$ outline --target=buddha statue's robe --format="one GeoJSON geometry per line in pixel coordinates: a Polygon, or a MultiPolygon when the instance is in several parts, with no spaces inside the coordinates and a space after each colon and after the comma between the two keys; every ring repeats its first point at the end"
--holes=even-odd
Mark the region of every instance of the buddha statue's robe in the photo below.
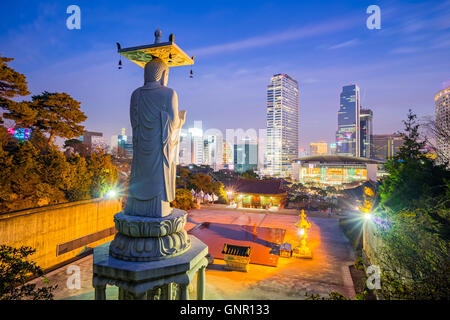
{"type": "Polygon", "coordinates": [[[164,216],[168,214],[168,204],[175,199],[176,177],[176,167],[178,160],[179,137],[181,128],[185,120],[179,117],[177,95],[174,90],[163,85],[158,81],[152,81],[135,90],[131,96],[130,115],[132,129],[133,151],[133,156],[126,212],[128,214],[146,216],[164,216]]]}

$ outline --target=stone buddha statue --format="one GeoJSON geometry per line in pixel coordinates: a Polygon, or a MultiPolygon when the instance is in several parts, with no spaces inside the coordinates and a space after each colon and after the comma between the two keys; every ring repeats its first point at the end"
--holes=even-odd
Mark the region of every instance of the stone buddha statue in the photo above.
{"type": "Polygon", "coordinates": [[[130,115],[133,138],[133,156],[127,204],[124,214],[136,216],[161,217],[168,216],[171,212],[169,203],[175,199],[176,177],[176,168],[178,157],[180,131],[185,121],[186,111],[178,111],[178,98],[175,90],[167,87],[169,68],[160,58],[154,58],[145,65],[144,74],[145,84],[138,88],[132,93],[130,107],[130,115]]]}
{"type": "Polygon", "coordinates": [[[167,87],[169,68],[160,58],[154,58],[145,65],[144,72],[145,83],[131,94],[130,115],[133,137],[133,156],[126,209],[114,216],[117,232],[110,246],[110,255],[116,258],[129,261],[150,261],[166,258],[180,254],[189,249],[190,241],[184,227],[187,215],[185,211],[170,207],[170,202],[175,199],[176,179],[176,169],[179,146],[180,130],[185,121],[186,111],[178,111],[177,93],[172,89],[167,87]]]}

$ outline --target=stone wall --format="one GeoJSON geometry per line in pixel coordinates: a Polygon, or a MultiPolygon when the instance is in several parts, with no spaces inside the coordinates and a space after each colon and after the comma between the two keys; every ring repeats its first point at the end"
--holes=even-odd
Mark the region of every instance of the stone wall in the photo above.
{"type": "Polygon", "coordinates": [[[23,245],[30,246],[36,249],[36,253],[30,258],[44,269],[48,269],[71,259],[88,249],[112,240],[115,232],[113,216],[122,210],[121,200],[92,199],[87,200],[35,208],[0,214],[0,243],[15,247],[19,247],[23,245]]]}
{"type": "Polygon", "coordinates": [[[378,265],[379,261],[377,258],[377,252],[381,245],[381,239],[376,235],[377,227],[372,223],[364,223],[363,228],[363,251],[370,263],[374,265],[378,265]]]}

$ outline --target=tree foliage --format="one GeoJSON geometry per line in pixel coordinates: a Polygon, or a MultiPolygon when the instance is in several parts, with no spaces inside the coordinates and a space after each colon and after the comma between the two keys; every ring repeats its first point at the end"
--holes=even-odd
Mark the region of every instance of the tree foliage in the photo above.
{"type": "Polygon", "coordinates": [[[252,170],[247,170],[241,174],[241,178],[251,180],[259,180],[259,176],[252,170]]]}
{"type": "Polygon", "coordinates": [[[415,116],[410,110],[404,124],[406,129],[402,134],[404,143],[397,155],[384,166],[388,174],[384,179],[381,185],[381,200],[375,214],[388,222],[389,228],[378,230],[378,235],[382,240],[382,245],[378,249],[377,256],[381,263],[384,277],[382,288],[384,297],[392,299],[400,298],[427,299],[449,298],[448,286],[450,286],[448,272],[449,268],[450,218],[450,173],[444,165],[439,165],[422,153],[426,142],[420,136],[419,132],[420,128],[415,116]]]}
{"type": "Polygon", "coordinates": [[[0,57],[0,106],[5,112],[4,117],[15,121],[17,125],[33,130],[29,141],[22,142],[9,135],[5,127],[0,124],[0,212],[5,212],[41,206],[51,204],[88,199],[92,197],[101,197],[110,188],[115,186],[118,181],[118,173],[116,168],[111,162],[110,156],[101,151],[91,152],[83,147],[78,140],[72,138],[83,134],[84,127],[79,124],[87,118],[80,109],[80,103],[65,93],[53,93],[45,92],[40,95],[33,96],[31,101],[16,102],[10,99],[29,94],[25,76],[15,71],[6,64],[13,59],[0,57]],[[68,138],[64,146],[74,148],[75,154],[65,155],[51,142],[54,136],[68,138]]]}
{"type": "MultiPolygon", "coordinates": [[[[21,96],[25,96],[29,94],[26,78],[24,75],[16,71],[12,68],[8,66],[8,62],[12,61],[14,58],[8,58],[0,56],[0,108],[8,110],[11,106],[16,107],[17,102],[11,99],[21,96]]],[[[33,113],[29,114],[23,113],[32,118],[35,114],[33,113]]],[[[0,114],[0,124],[4,123],[0,114]]]]}
{"type": "Polygon", "coordinates": [[[185,189],[177,189],[176,192],[176,196],[175,200],[171,202],[172,207],[173,207],[184,210],[189,210],[193,208],[194,206],[193,199],[192,195],[190,191],[185,189]]]}
{"type": "MultiPolygon", "coordinates": [[[[41,300],[49,300],[53,299],[53,292],[57,286],[46,286],[38,288],[33,284],[27,283],[27,280],[32,276],[42,276],[44,271],[32,261],[29,261],[28,257],[34,253],[35,249],[23,246],[19,248],[15,248],[4,245],[0,245],[0,300],[18,300],[22,299],[41,300]]],[[[44,278],[45,283],[49,281],[44,278]]]]}

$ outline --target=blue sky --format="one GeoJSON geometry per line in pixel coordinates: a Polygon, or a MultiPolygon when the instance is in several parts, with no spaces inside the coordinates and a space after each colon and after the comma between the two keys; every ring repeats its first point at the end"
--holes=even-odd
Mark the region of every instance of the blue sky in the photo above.
{"type": "Polygon", "coordinates": [[[178,91],[180,108],[188,111],[188,127],[195,120],[202,120],[204,128],[265,128],[266,88],[273,74],[286,73],[298,80],[300,87],[300,143],[303,148],[313,141],[323,140],[334,143],[340,92],[343,85],[356,82],[361,89],[361,106],[373,109],[375,133],[391,133],[401,129],[407,110],[411,107],[419,116],[434,115],[434,94],[450,83],[450,1],[175,1],[110,1],[2,1],[0,7],[0,55],[16,58],[10,65],[26,75],[33,95],[46,91],[67,92],[82,103],[82,109],[88,117],[85,125],[88,130],[104,132],[107,138],[125,128],[129,131],[129,98],[132,91],[143,83],[143,69],[125,59],[123,70],[117,70],[118,59],[115,42],[120,42],[123,47],[153,43],[155,27],[162,28],[164,40],[173,32],[176,43],[190,55],[195,55],[194,78],[189,78],[190,67],[172,68],[168,85],[178,91]],[[81,30],[67,30],[66,25],[66,7],[76,3],[81,9],[81,30]],[[381,30],[369,30],[366,26],[366,8],[373,3],[381,7],[381,30]]]}

